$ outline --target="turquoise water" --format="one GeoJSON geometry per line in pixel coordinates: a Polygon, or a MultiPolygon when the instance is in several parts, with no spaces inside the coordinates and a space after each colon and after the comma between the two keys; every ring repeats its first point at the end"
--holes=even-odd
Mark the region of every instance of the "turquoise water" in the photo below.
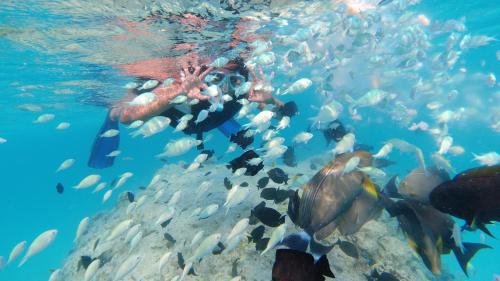
{"type": "MultiPolygon", "coordinates": [[[[92,142],[107,112],[106,105],[121,97],[124,85],[134,78],[120,75],[116,64],[163,56],[161,52],[149,52],[147,43],[133,44],[128,51],[123,45],[107,44],[114,38],[102,30],[112,30],[118,17],[132,18],[141,10],[136,8],[116,8],[106,16],[104,7],[86,10],[78,1],[64,2],[28,1],[24,4],[8,1],[0,4],[0,137],[7,139],[6,143],[0,145],[1,194],[0,199],[0,256],[7,257],[14,245],[23,240],[30,242],[40,233],[49,229],[59,229],[58,237],[52,245],[20,268],[13,264],[0,271],[0,280],[16,281],[47,280],[52,269],[59,268],[72,247],[77,226],[81,219],[112,208],[117,198],[117,193],[105,204],[101,204],[102,194],[71,190],[85,175],[98,172],[108,184],[123,172],[134,172],[121,191],[137,191],[140,186],[146,186],[155,172],[164,163],[154,158],[172,136],[180,137],[169,129],[148,139],[132,138],[123,132],[120,145],[122,153],[111,168],[97,171],[86,166],[92,142]],[[76,158],[76,164],[65,172],[54,173],[60,163],[67,158],[76,158]],[[55,120],[42,124],[32,124],[41,113],[52,113],[56,115],[55,120]],[[44,108],[39,112],[20,111],[19,104],[36,104],[44,108]],[[71,122],[71,127],[66,130],[55,130],[58,122],[71,122]],[[63,182],[67,190],[61,195],[55,191],[56,182],[63,182]],[[80,44],[83,48],[73,49],[70,44],[80,44]],[[83,33],[87,28],[96,32],[83,33]],[[70,22],[65,34],[63,27],[70,22]]],[[[466,18],[467,33],[486,35],[500,39],[500,8],[496,1],[426,1],[406,9],[425,14],[432,21],[466,18]]],[[[355,129],[357,143],[370,144],[377,149],[389,138],[404,139],[420,147],[430,163],[430,153],[436,150],[435,142],[429,134],[411,132],[396,122],[392,122],[385,108],[362,108],[363,121],[353,122],[347,114],[347,104],[341,120],[355,129]]],[[[486,116],[475,113],[472,117],[450,124],[449,133],[466,151],[462,156],[450,157],[455,170],[460,171],[477,166],[477,162],[473,162],[471,153],[500,152],[500,134],[491,129],[486,116]]],[[[495,73],[500,78],[500,62],[495,55],[500,49],[500,42],[496,40],[487,45],[464,53],[457,64],[467,68],[467,73],[495,73]]],[[[492,280],[494,274],[500,273],[500,241],[489,238],[484,241],[495,249],[481,251],[472,261],[473,267],[469,280],[492,280]]],[[[487,115],[500,110],[499,85],[491,87],[465,87],[464,91],[482,101],[481,107],[473,103],[474,99],[461,98],[454,101],[453,107],[479,108],[487,115]]],[[[297,133],[306,129],[315,113],[310,106],[321,106],[321,100],[317,97],[311,98],[305,94],[283,97],[284,102],[294,100],[299,105],[300,115],[293,120],[292,126],[284,136],[289,140],[297,133]]],[[[398,163],[386,169],[389,173],[403,175],[418,165],[413,156],[393,152],[390,159],[398,163]]],[[[316,134],[307,146],[296,148],[298,161],[327,150],[320,132],[312,132],[316,134]]],[[[217,154],[222,154],[230,143],[215,129],[206,147],[215,149],[217,154]]],[[[466,280],[453,256],[444,256],[445,266],[461,280],[466,280]]],[[[414,106],[421,110],[420,119],[431,122],[432,116],[424,110],[425,102],[414,106]]],[[[481,241],[479,232],[466,232],[464,240],[474,242],[481,241]]],[[[182,160],[189,162],[196,155],[194,150],[187,154],[168,161],[174,162],[182,160]]],[[[288,82],[285,76],[279,74],[272,86],[288,82]]],[[[490,230],[499,238],[500,232],[498,226],[490,226],[490,230]]],[[[270,25],[269,29],[287,34],[287,30],[270,25]]],[[[306,77],[315,67],[311,67],[300,72],[306,77]]],[[[433,48],[442,48],[437,37],[433,48]]],[[[153,48],[157,51],[159,42],[151,42],[153,48]]],[[[137,43],[138,38],[130,38],[130,43],[137,43]]],[[[267,68],[266,74],[279,69],[267,68]]],[[[308,94],[313,95],[314,89],[309,89],[308,94]]],[[[277,53],[281,46],[276,42],[277,53]]],[[[467,81],[456,85],[467,85],[467,81]]]]}

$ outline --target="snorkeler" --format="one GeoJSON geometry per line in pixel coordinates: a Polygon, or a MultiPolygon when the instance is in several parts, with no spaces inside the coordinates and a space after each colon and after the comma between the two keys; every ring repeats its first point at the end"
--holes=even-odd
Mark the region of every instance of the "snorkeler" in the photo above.
{"type": "MultiPolygon", "coordinates": [[[[296,112],[296,106],[294,102],[284,103],[273,97],[271,87],[266,87],[270,82],[265,77],[261,68],[258,75],[244,65],[243,59],[238,58],[228,62],[225,66],[218,68],[199,65],[195,62],[190,62],[182,61],[184,66],[180,72],[180,78],[167,87],[159,85],[149,90],[133,90],[131,95],[112,107],[103,126],[99,132],[93,147],[92,153],[89,163],[89,167],[100,168],[105,168],[113,165],[113,158],[105,156],[118,147],[119,136],[104,139],[99,137],[102,132],[111,129],[117,129],[119,122],[127,124],[137,120],[147,120],[152,117],[161,115],[170,118],[172,127],[176,127],[184,115],[189,114],[193,116],[198,116],[202,110],[211,111],[203,121],[198,123],[192,119],[188,121],[187,127],[183,130],[185,134],[195,135],[200,141],[203,137],[203,133],[217,128],[229,139],[244,149],[253,142],[253,137],[245,137],[247,129],[243,129],[232,117],[240,111],[242,104],[237,101],[246,97],[250,102],[258,102],[261,109],[270,104],[274,105],[276,117],[287,116],[293,116],[296,112]],[[221,92],[219,96],[228,95],[232,99],[223,103],[216,103],[200,92],[215,84],[221,92]],[[147,91],[153,92],[157,98],[151,103],[141,106],[132,106],[127,103],[136,96],[147,91]],[[196,99],[200,101],[189,106],[186,104],[176,105],[170,102],[180,95],[186,95],[190,99],[196,99]],[[251,87],[246,95],[236,96],[235,89],[249,80],[249,75],[252,75],[251,87]],[[215,106],[215,110],[210,108],[215,106]]],[[[198,148],[203,149],[202,145],[198,148]]]]}

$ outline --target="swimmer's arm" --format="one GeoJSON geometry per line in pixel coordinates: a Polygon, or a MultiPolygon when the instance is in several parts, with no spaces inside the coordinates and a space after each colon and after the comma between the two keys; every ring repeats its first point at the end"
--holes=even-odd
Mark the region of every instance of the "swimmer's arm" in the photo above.
{"type": "Polygon", "coordinates": [[[131,106],[127,103],[123,102],[112,108],[111,113],[111,119],[118,118],[121,123],[127,124],[132,122],[136,120],[141,120],[145,121],[152,117],[156,116],[168,109],[172,106],[169,102],[177,96],[183,93],[183,88],[179,85],[172,85],[168,87],[160,87],[152,91],[157,97],[154,101],[147,105],[141,106],[131,106]]]}

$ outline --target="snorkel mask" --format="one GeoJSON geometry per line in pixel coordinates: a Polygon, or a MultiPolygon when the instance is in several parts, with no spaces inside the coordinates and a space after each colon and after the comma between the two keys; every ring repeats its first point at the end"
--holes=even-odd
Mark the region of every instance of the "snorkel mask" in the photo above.
{"type": "Polygon", "coordinates": [[[215,71],[210,73],[204,78],[204,82],[210,87],[216,86],[218,91],[218,95],[210,95],[209,100],[210,103],[215,106],[217,111],[222,111],[223,107],[223,101],[222,96],[225,94],[235,94],[235,89],[242,85],[246,81],[245,77],[239,74],[230,73],[226,73],[218,71],[215,71]]]}

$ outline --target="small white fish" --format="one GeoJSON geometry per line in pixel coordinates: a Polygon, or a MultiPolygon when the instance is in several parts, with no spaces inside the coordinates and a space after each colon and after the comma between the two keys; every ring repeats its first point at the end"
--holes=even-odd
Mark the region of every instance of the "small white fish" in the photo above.
{"type": "Polygon", "coordinates": [[[117,136],[119,134],[119,130],[114,129],[110,129],[106,131],[100,135],[101,137],[105,138],[109,138],[117,136]]]}
{"type": "Polygon", "coordinates": [[[121,151],[119,150],[115,150],[106,155],[106,157],[116,157],[120,155],[121,153],[121,151]]]}
{"type": "Polygon", "coordinates": [[[201,259],[207,255],[212,253],[212,252],[220,241],[222,236],[221,234],[217,233],[215,233],[205,238],[194,252],[193,256],[186,260],[186,264],[194,262],[201,259]]]}
{"type": "Polygon", "coordinates": [[[188,173],[196,170],[200,167],[200,163],[196,162],[194,162],[190,164],[186,169],[184,173],[188,173]]]}
{"type": "Polygon", "coordinates": [[[248,164],[253,166],[257,166],[264,161],[263,160],[263,159],[259,157],[255,157],[257,158],[253,158],[247,161],[248,164]]]}
{"type": "Polygon", "coordinates": [[[212,182],[210,181],[203,181],[199,186],[197,190],[197,194],[196,198],[198,199],[199,197],[205,193],[212,184],[212,182]]]}
{"type": "Polygon", "coordinates": [[[53,114],[42,114],[34,121],[32,122],[37,124],[41,123],[45,123],[50,121],[54,119],[55,117],[55,115],[53,114]]]}
{"type": "Polygon", "coordinates": [[[125,242],[129,242],[130,241],[139,233],[141,228],[141,224],[137,224],[131,227],[130,227],[127,233],[125,240],[125,242]]]}
{"type": "Polygon", "coordinates": [[[10,264],[20,256],[25,249],[27,242],[28,241],[21,241],[12,249],[8,258],[6,265],[8,265],[10,264]]]}
{"type": "Polygon", "coordinates": [[[449,173],[456,173],[456,172],[449,161],[440,154],[436,153],[433,153],[431,157],[434,163],[438,168],[446,170],[449,173]]]}
{"type": "Polygon", "coordinates": [[[99,259],[95,259],[89,264],[84,274],[84,281],[89,281],[93,279],[96,274],[96,273],[100,266],[100,261],[99,259]]]}
{"type": "Polygon", "coordinates": [[[168,262],[172,254],[171,252],[167,252],[161,257],[158,263],[158,272],[161,276],[163,273],[163,269],[168,262]]]}
{"type": "Polygon", "coordinates": [[[28,260],[28,259],[46,249],[56,238],[58,231],[54,229],[52,229],[44,232],[37,237],[35,239],[31,244],[28,249],[27,252],[23,258],[18,266],[19,267],[20,267],[25,264],[28,260]]]}
{"type": "Polygon", "coordinates": [[[274,146],[268,149],[262,157],[263,158],[267,160],[273,160],[279,157],[280,157],[287,151],[288,147],[284,145],[277,145],[279,146],[274,146]]]}
{"type": "Polygon", "coordinates": [[[209,113],[209,111],[204,109],[205,110],[201,110],[198,115],[196,120],[195,121],[194,120],[195,124],[197,124],[203,121],[208,117],[209,113]]]}
{"type": "Polygon", "coordinates": [[[192,248],[203,238],[204,232],[205,231],[201,230],[200,231],[196,233],[192,240],[190,244],[191,249],[192,248]]]}
{"type": "Polygon", "coordinates": [[[209,97],[214,98],[219,96],[220,92],[220,90],[218,86],[216,85],[212,85],[208,87],[203,91],[203,94],[209,97]]]}
{"type": "Polygon", "coordinates": [[[302,78],[296,81],[285,90],[282,92],[280,93],[278,90],[278,94],[282,95],[291,94],[295,94],[300,93],[308,89],[313,83],[310,79],[306,78],[302,78]]]}
{"type": "Polygon", "coordinates": [[[261,256],[265,254],[265,253],[273,248],[284,239],[286,232],[286,227],[287,227],[285,223],[282,224],[275,229],[271,235],[270,240],[269,240],[265,250],[261,253],[261,256]]]}
{"type": "Polygon", "coordinates": [[[462,242],[461,229],[459,225],[455,222],[453,226],[452,235],[452,237],[457,248],[459,248],[462,253],[466,253],[464,251],[464,247],[462,242]]]}
{"type": "Polygon", "coordinates": [[[177,191],[173,194],[171,198],[167,204],[169,206],[174,206],[178,203],[180,199],[182,194],[182,190],[179,190],[177,191]]]}
{"type": "Polygon", "coordinates": [[[75,238],[74,240],[75,242],[79,240],[84,232],[87,230],[90,219],[89,217],[84,217],[80,222],[77,229],[75,238]]]}
{"type": "Polygon", "coordinates": [[[358,168],[358,170],[359,170],[371,177],[376,178],[382,178],[387,176],[387,175],[383,170],[373,167],[370,166],[366,167],[358,168]]]}
{"type": "Polygon", "coordinates": [[[0,137],[0,144],[6,143],[7,141],[7,139],[0,137]]]}
{"type": "Polygon", "coordinates": [[[290,117],[286,116],[284,116],[280,121],[276,129],[278,130],[282,130],[288,127],[289,127],[290,121],[290,117]]]}
{"type": "Polygon", "coordinates": [[[60,165],[56,171],[57,172],[63,171],[71,167],[76,161],[75,159],[67,159],[63,161],[60,165]]]}
{"type": "Polygon", "coordinates": [[[155,94],[151,92],[145,92],[135,97],[132,101],[128,102],[128,105],[133,107],[140,106],[144,106],[148,105],[153,102],[156,101],[157,97],[156,94],[155,94]]]}
{"type": "Polygon", "coordinates": [[[107,236],[106,240],[109,241],[115,239],[120,236],[126,232],[127,232],[131,225],[132,221],[131,219],[127,219],[127,220],[122,221],[114,227],[112,231],[110,232],[109,236],[107,236]]]}
{"type": "Polygon", "coordinates": [[[127,207],[126,214],[129,215],[136,210],[138,205],[137,202],[134,202],[130,203],[127,207]]]}
{"type": "Polygon", "coordinates": [[[143,125],[144,123],[145,122],[141,120],[137,120],[133,122],[127,127],[130,129],[134,129],[139,127],[143,125]]]}
{"type": "Polygon", "coordinates": [[[134,175],[134,174],[130,172],[126,172],[121,175],[120,175],[119,179],[114,188],[115,189],[116,189],[122,186],[128,179],[134,175]]]}
{"type": "Polygon", "coordinates": [[[438,153],[442,155],[447,153],[451,146],[452,146],[453,142],[453,138],[450,136],[446,136],[442,139],[438,153]]]}
{"type": "Polygon", "coordinates": [[[96,174],[92,174],[82,179],[78,185],[73,187],[75,189],[84,189],[92,186],[98,182],[101,178],[101,176],[96,174]]]}
{"type": "Polygon", "coordinates": [[[237,147],[237,144],[233,143],[231,143],[228,147],[225,153],[231,153],[235,151],[237,147]]]}
{"type": "Polygon", "coordinates": [[[247,170],[247,168],[243,167],[244,168],[240,168],[236,170],[235,169],[234,176],[237,177],[241,176],[245,174],[247,170]]]}
{"type": "Polygon", "coordinates": [[[198,163],[200,164],[206,161],[208,157],[208,154],[206,153],[202,153],[198,155],[193,161],[193,163],[198,163]]]}
{"type": "Polygon", "coordinates": [[[172,157],[181,155],[186,153],[194,147],[202,143],[202,141],[191,137],[184,137],[179,139],[170,141],[171,142],[167,143],[162,154],[157,155],[157,157],[172,157]]]}
{"type": "Polygon", "coordinates": [[[163,195],[164,193],[164,189],[159,189],[161,190],[158,190],[154,196],[154,202],[158,202],[163,195]]]}
{"type": "Polygon", "coordinates": [[[230,240],[235,237],[243,233],[249,226],[249,219],[247,218],[243,218],[234,225],[231,231],[227,237],[225,241],[230,240]]]}
{"type": "Polygon", "coordinates": [[[57,270],[54,270],[51,274],[49,278],[49,281],[59,281],[59,276],[61,272],[61,270],[59,269],[55,269],[57,270]]]}
{"type": "Polygon", "coordinates": [[[355,143],[355,135],[352,133],[347,133],[347,134],[343,136],[341,140],[337,142],[336,146],[332,151],[333,154],[336,155],[348,152],[352,152],[353,151],[353,147],[355,143]]]}
{"type": "Polygon", "coordinates": [[[198,104],[200,100],[198,99],[193,99],[189,101],[188,104],[190,105],[194,105],[198,104]]]}
{"type": "Polygon", "coordinates": [[[351,157],[346,163],[344,166],[344,168],[342,171],[341,175],[347,174],[353,171],[359,165],[360,159],[359,157],[355,156],[356,157],[351,157]]]}
{"type": "Polygon", "coordinates": [[[212,204],[206,207],[206,208],[202,210],[198,216],[201,219],[205,219],[211,216],[217,212],[219,208],[219,205],[217,204],[212,204]]]}
{"type": "Polygon", "coordinates": [[[228,102],[233,100],[233,97],[231,95],[227,94],[226,94],[222,96],[222,100],[225,102],[228,102]]]}
{"type": "Polygon", "coordinates": [[[309,119],[313,121],[312,127],[313,126],[317,128],[321,128],[323,124],[328,124],[338,119],[343,110],[343,105],[338,102],[333,100],[333,101],[320,107],[319,110],[318,114],[314,117],[309,119]]]}
{"type": "Polygon", "coordinates": [[[465,150],[462,146],[451,146],[449,150],[448,150],[452,155],[457,156],[462,154],[466,151],[465,150]]]}
{"type": "Polygon", "coordinates": [[[313,135],[312,133],[306,132],[300,132],[293,138],[293,142],[298,143],[302,143],[307,144],[310,139],[312,139],[313,135]]]}
{"type": "Polygon", "coordinates": [[[176,127],[175,126],[174,132],[178,132],[182,131],[187,128],[188,124],[188,121],[186,120],[180,120],[180,121],[176,127]]]}
{"type": "Polygon", "coordinates": [[[247,198],[250,193],[250,189],[248,188],[238,188],[238,189],[233,195],[224,205],[226,208],[226,216],[229,211],[229,209],[240,204],[247,198]]]}
{"type": "Polygon", "coordinates": [[[167,117],[161,116],[157,116],[150,119],[146,122],[137,130],[131,133],[132,137],[135,137],[139,135],[143,135],[143,137],[149,137],[156,134],[161,132],[167,128],[171,121],[171,119],[167,117]]]}
{"type": "Polygon", "coordinates": [[[175,208],[172,206],[168,206],[166,210],[159,216],[155,223],[155,224],[160,225],[173,218],[173,217],[175,213],[175,208]]]}
{"type": "Polygon", "coordinates": [[[386,157],[391,151],[392,153],[393,145],[392,143],[387,143],[382,146],[382,147],[377,153],[372,156],[377,159],[386,157]]]}
{"type": "Polygon", "coordinates": [[[235,89],[235,94],[238,98],[239,97],[248,93],[250,90],[252,86],[252,82],[245,82],[235,89]]]}
{"type": "Polygon", "coordinates": [[[267,52],[263,53],[256,58],[255,61],[257,63],[260,65],[265,66],[270,66],[274,64],[276,60],[276,57],[274,53],[269,51],[270,52],[267,52]]]}
{"type": "Polygon", "coordinates": [[[151,89],[155,87],[159,84],[159,81],[155,80],[150,80],[146,81],[140,88],[137,89],[140,90],[147,90],[151,89]]]}
{"type": "Polygon", "coordinates": [[[224,253],[229,253],[237,247],[240,243],[243,236],[242,234],[235,236],[230,239],[227,239],[225,243],[226,244],[225,246],[224,253]]]}
{"type": "Polygon", "coordinates": [[[129,254],[134,250],[141,240],[143,236],[143,234],[140,230],[130,241],[130,245],[129,254]]]}
{"type": "Polygon", "coordinates": [[[219,57],[216,59],[211,63],[207,66],[213,67],[220,68],[225,66],[229,61],[229,59],[225,57],[219,57]]]}
{"type": "Polygon", "coordinates": [[[133,271],[135,270],[135,269],[142,260],[142,257],[139,255],[132,255],[127,258],[120,266],[113,280],[117,281],[121,280],[133,271]]]}
{"type": "Polygon", "coordinates": [[[126,89],[135,89],[139,86],[138,83],[134,82],[130,82],[128,83],[123,87],[126,89]]]}
{"type": "Polygon", "coordinates": [[[103,204],[109,200],[113,193],[113,190],[108,190],[108,192],[107,190],[103,196],[102,202],[103,204]]]}
{"type": "MultiPolygon", "coordinates": [[[[192,212],[190,216],[191,217],[195,217],[199,215],[202,209],[201,207],[197,207],[199,208],[195,208],[192,212]]],[[[198,193],[197,197],[197,199],[199,195],[198,193]]]]}
{"type": "Polygon", "coordinates": [[[175,82],[175,78],[168,78],[164,80],[162,84],[163,87],[167,87],[171,85],[175,82]]]}
{"type": "Polygon", "coordinates": [[[154,185],[159,182],[160,178],[161,180],[161,175],[157,174],[158,175],[154,175],[152,179],[148,185],[148,187],[150,187],[154,185]]]}
{"type": "Polygon", "coordinates": [[[70,123],[66,122],[62,122],[61,123],[60,122],[56,128],[56,129],[60,130],[64,130],[69,128],[71,126],[70,123]]]}
{"type": "Polygon", "coordinates": [[[248,128],[252,126],[257,127],[270,122],[270,121],[274,115],[275,114],[271,111],[267,110],[263,110],[253,117],[250,123],[244,125],[244,127],[248,128]]]}
{"type": "Polygon", "coordinates": [[[479,155],[472,153],[474,157],[473,161],[477,161],[482,165],[493,166],[499,163],[500,163],[500,155],[496,152],[492,151],[481,155],[479,155]]]}
{"type": "Polygon", "coordinates": [[[107,182],[102,182],[98,184],[92,193],[96,193],[100,191],[106,187],[107,186],[107,182]]]}

